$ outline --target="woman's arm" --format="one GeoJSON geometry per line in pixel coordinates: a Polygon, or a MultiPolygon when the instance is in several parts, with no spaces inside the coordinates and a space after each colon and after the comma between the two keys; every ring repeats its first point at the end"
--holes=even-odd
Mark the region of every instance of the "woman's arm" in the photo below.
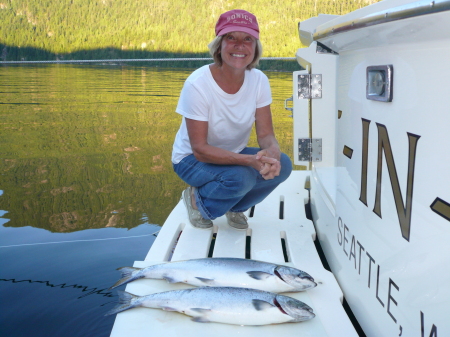
{"type": "Polygon", "coordinates": [[[279,146],[274,133],[270,105],[264,107],[256,109],[256,123],[256,130],[257,140],[259,145],[262,150],[266,150],[269,157],[279,160],[281,153],[279,146]]]}
{"type": "Polygon", "coordinates": [[[270,105],[256,109],[256,130],[257,140],[259,145],[262,150],[257,154],[260,156],[277,159],[277,162],[273,163],[266,163],[264,168],[261,173],[265,179],[272,179],[280,174],[281,165],[279,161],[280,160],[281,152],[277,141],[274,133],[270,105]]]}

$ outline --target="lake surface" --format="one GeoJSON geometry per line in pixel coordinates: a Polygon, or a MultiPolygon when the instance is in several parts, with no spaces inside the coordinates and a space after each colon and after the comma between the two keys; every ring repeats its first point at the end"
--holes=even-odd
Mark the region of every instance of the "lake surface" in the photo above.
{"type": "MultiPolygon", "coordinates": [[[[117,303],[116,292],[107,290],[121,276],[115,269],[145,258],[158,230],[180,198],[181,192],[186,185],[173,173],[170,160],[173,140],[182,118],[174,112],[184,80],[194,70],[125,66],[64,64],[32,66],[0,66],[0,336],[109,336],[115,317],[103,315],[117,303]]],[[[284,107],[284,100],[292,95],[292,73],[266,72],[271,83],[273,98],[272,109],[276,133],[282,150],[292,156],[292,120],[284,107]]],[[[253,134],[250,145],[257,145],[253,134]]]]}

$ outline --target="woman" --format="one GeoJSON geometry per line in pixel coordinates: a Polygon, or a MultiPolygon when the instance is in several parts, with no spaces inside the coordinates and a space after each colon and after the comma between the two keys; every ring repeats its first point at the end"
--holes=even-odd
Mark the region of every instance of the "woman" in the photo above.
{"type": "Polygon", "coordinates": [[[270,106],[272,99],[268,79],[262,72],[254,68],[258,63],[262,53],[262,48],[259,39],[259,28],[255,15],[243,10],[232,10],[221,15],[215,27],[216,38],[209,44],[210,52],[214,59],[214,63],[197,69],[187,79],[181,92],[176,112],[184,116],[173,146],[172,160],[175,172],[189,185],[182,195],[192,227],[201,228],[209,228],[213,226],[212,220],[225,214],[229,225],[234,228],[244,230],[248,227],[247,219],[243,212],[260,202],[278,185],[290,176],[292,165],[289,157],[280,152],[279,146],[274,134],[270,106]],[[260,148],[246,147],[253,124],[255,123],[257,139],[260,148]]]}

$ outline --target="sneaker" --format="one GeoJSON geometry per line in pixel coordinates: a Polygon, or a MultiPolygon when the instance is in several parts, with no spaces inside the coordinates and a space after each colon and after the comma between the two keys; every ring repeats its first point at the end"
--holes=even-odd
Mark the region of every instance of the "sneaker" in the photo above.
{"type": "Polygon", "coordinates": [[[230,211],[226,213],[227,220],[229,225],[234,228],[240,230],[245,230],[248,228],[247,217],[242,213],[244,212],[232,212],[230,211]]]}
{"type": "Polygon", "coordinates": [[[199,210],[197,210],[192,207],[191,198],[192,193],[194,193],[195,189],[195,188],[190,186],[185,190],[182,193],[182,198],[184,202],[188,215],[191,225],[196,228],[205,229],[212,228],[213,224],[211,220],[203,218],[199,210]]]}

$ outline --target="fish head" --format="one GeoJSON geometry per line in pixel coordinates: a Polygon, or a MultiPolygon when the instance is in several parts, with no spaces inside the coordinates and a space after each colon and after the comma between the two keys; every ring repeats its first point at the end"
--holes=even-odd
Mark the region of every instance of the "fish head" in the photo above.
{"type": "Polygon", "coordinates": [[[278,266],[275,270],[275,274],[286,283],[294,288],[295,290],[300,291],[315,287],[317,284],[311,276],[307,273],[298,269],[285,266],[278,266]]]}
{"type": "Polygon", "coordinates": [[[313,309],[306,304],[302,302],[291,297],[286,296],[282,295],[277,295],[275,298],[275,304],[283,313],[288,315],[294,319],[290,322],[299,322],[309,320],[315,317],[313,309]]]}

